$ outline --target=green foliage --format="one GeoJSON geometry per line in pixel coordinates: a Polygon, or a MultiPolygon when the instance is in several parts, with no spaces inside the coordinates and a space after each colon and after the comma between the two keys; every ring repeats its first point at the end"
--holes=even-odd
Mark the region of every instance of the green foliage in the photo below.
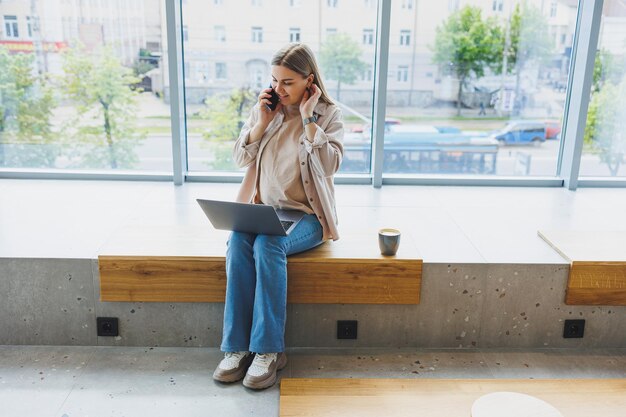
{"type": "Polygon", "coordinates": [[[10,54],[4,47],[0,47],[0,166],[25,167],[54,167],[59,151],[55,139],[50,120],[55,103],[54,96],[47,80],[44,76],[35,74],[33,67],[35,56],[31,54],[10,54]]]}
{"type": "Polygon", "coordinates": [[[459,81],[459,86],[457,98],[457,114],[460,114],[460,108],[462,89],[470,77],[481,78],[487,68],[495,68],[500,60],[502,51],[502,32],[496,21],[492,18],[483,19],[479,7],[466,6],[452,14],[448,18],[442,25],[437,27],[435,41],[433,49],[433,62],[439,65],[443,73],[454,75],[459,81]]]}
{"type": "Polygon", "coordinates": [[[138,160],[135,149],[141,142],[143,138],[134,125],[137,118],[136,96],[140,93],[130,87],[140,81],[133,73],[132,69],[123,66],[108,46],[92,52],[80,46],[66,51],[63,57],[63,67],[65,75],[62,80],[62,86],[66,97],[72,101],[77,111],[76,117],[65,129],[68,144],[72,151],[70,155],[75,160],[74,165],[85,168],[133,168],[138,160]]]}
{"type": "Polygon", "coordinates": [[[232,154],[234,143],[238,136],[247,114],[256,101],[256,94],[250,88],[233,89],[230,93],[213,95],[205,100],[206,107],[200,112],[200,117],[209,121],[209,128],[203,135],[207,145],[212,151],[213,156],[212,161],[206,163],[211,170],[236,170],[237,168],[232,158],[232,154]]]}
{"type": "Polygon", "coordinates": [[[362,52],[358,42],[354,41],[348,34],[342,33],[330,36],[322,45],[319,56],[320,65],[325,77],[337,81],[337,95],[336,99],[340,101],[340,93],[341,83],[350,84],[354,84],[358,76],[367,68],[367,64],[360,59],[362,52]]]}
{"type": "Polygon", "coordinates": [[[584,144],[587,152],[598,154],[601,161],[608,166],[611,177],[618,174],[621,164],[625,163],[626,147],[626,133],[624,133],[624,121],[626,114],[623,103],[623,99],[626,95],[626,76],[617,84],[610,80],[600,85],[599,89],[593,93],[589,106],[584,136],[584,144]]]}
{"type": "Polygon", "coordinates": [[[152,64],[149,62],[141,60],[136,60],[133,65],[133,70],[135,75],[139,77],[141,77],[154,68],[156,68],[156,65],[152,64]]]}
{"type": "MultiPolygon", "coordinates": [[[[510,20],[508,47],[505,39],[503,52],[507,62],[507,73],[515,73],[515,101],[513,114],[518,115],[522,108],[522,95],[520,91],[520,79],[523,72],[530,63],[539,64],[546,63],[553,53],[553,43],[548,31],[548,22],[538,7],[524,3],[516,5],[510,20]]],[[[496,69],[496,73],[502,73],[503,69],[500,61],[496,69]]]]}
{"type": "MultiPolygon", "coordinates": [[[[507,74],[516,71],[518,75],[528,63],[532,61],[539,62],[545,62],[553,53],[553,44],[548,32],[548,22],[539,9],[535,6],[525,3],[521,4],[517,4],[511,16],[509,32],[509,46],[502,52],[506,54],[508,63],[507,74]]],[[[496,68],[496,72],[501,73],[502,71],[501,59],[496,68]]]]}
{"type": "Polygon", "coordinates": [[[619,65],[619,62],[616,62],[615,57],[608,51],[604,49],[597,51],[594,63],[592,93],[600,91],[600,90],[604,84],[609,81],[615,84],[619,84],[621,79],[624,74],[624,69],[623,65],[619,65]]]}

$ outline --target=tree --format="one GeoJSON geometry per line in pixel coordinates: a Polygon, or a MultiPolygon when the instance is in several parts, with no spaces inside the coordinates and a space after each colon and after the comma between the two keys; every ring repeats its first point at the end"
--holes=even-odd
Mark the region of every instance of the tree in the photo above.
{"type": "Polygon", "coordinates": [[[53,94],[45,75],[36,75],[34,69],[34,56],[29,54],[10,54],[4,47],[0,47],[0,166],[29,167],[54,167],[59,152],[50,120],[55,103],[53,94]]]}
{"type": "Polygon", "coordinates": [[[341,83],[350,84],[354,84],[357,77],[367,68],[367,64],[360,59],[362,52],[358,43],[351,38],[348,34],[343,33],[330,36],[323,44],[320,51],[320,65],[326,77],[337,81],[337,89],[336,100],[340,102],[341,83]]]}
{"type": "Polygon", "coordinates": [[[494,68],[498,63],[502,50],[502,32],[496,21],[492,18],[482,19],[480,7],[466,6],[452,14],[448,18],[442,25],[437,27],[434,46],[433,62],[439,65],[443,73],[454,75],[459,81],[457,97],[457,116],[461,115],[461,99],[463,87],[471,77],[479,78],[483,76],[487,68],[494,68]]]}
{"type": "Polygon", "coordinates": [[[66,50],[63,57],[63,67],[65,75],[62,80],[62,86],[67,97],[75,103],[77,116],[66,130],[76,151],[73,156],[79,156],[78,163],[81,167],[100,168],[108,166],[112,168],[132,168],[138,159],[134,149],[141,141],[143,137],[134,126],[137,108],[136,99],[139,93],[131,87],[140,81],[133,73],[132,69],[122,66],[110,47],[104,47],[92,53],[81,46],[66,50]]]}
{"type": "MultiPolygon", "coordinates": [[[[510,22],[509,37],[510,41],[508,47],[504,46],[504,56],[511,65],[507,67],[507,73],[515,72],[516,79],[515,86],[515,103],[514,108],[517,113],[521,107],[520,102],[520,78],[523,71],[532,63],[539,63],[543,62],[551,56],[553,52],[553,46],[552,41],[548,33],[548,23],[546,19],[538,8],[525,2],[516,5],[511,17],[510,22]]],[[[496,72],[500,73],[503,71],[501,66],[497,66],[496,72]]]]}
{"type": "Polygon", "coordinates": [[[232,90],[230,93],[213,95],[205,100],[206,107],[200,112],[200,117],[209,120],[209,128],[203,135],[213,153],[213,159],[209,164],[210,168],[216,170],[235,170],[236,167],[232,158],[232,151],[234,142],[237,138],[247,116],[249,109],[253,106],[256,101],[257,94],[248,87],[241,88],[232,90]]]}
{"type": "Polygon", "coordinates": [[[614,64],[614,58],[608,51],[602,50],[596,54],[594,65],[594,80],[591,93],[591,98],[588,110],[584,136],[584,145],[588,152],[598,154],[601,161],[607,165],[611,176],[616,176],[621,166],[625,161],[626,151],[626,136],[623,131],[623,122],[626,118],[626,112],[623,105],[623,98],[626,93],[626,78],[620,66],[614,64]]]}
{"type": "Polygon", "coordinates": [[[592,93],[599,92],[604,84],[609,81],[615,84],[619,84],[624,71],[621,65],[615,62],[615,58],[609,51],[602,49],[597,51],[594,63],[592,93]]]}
{"type": "Polygon", "coordinates": [[[143,77],[146,73],[155,68],[156,68],[156,65],[144,60],[139,60],[139,59],[134,62],[133,67],[134,74],[139,77],[143,77]]]}

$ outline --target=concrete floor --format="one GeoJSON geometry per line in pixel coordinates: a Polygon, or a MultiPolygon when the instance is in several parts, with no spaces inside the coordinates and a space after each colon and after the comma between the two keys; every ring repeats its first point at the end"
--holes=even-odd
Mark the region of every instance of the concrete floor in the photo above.
{"type": "MultiPolygon", "coordinates": [[[[149,348],[34,346],[0,346],[0,403],[3,417],[33,416],[42,417],[115,417],[228,416],[278,416],[279,384],[260,392],[245,389],[240,382],[230,385],[214,382],[210,375],[223,354],[216,349],[196,348],[149,348]]],[[[287,351],[289,360],[287,367],[279,372],[279,377],[344,378],[626,378],[626,349],[469,350],[384,349],[292,349],[287,351]]]]}

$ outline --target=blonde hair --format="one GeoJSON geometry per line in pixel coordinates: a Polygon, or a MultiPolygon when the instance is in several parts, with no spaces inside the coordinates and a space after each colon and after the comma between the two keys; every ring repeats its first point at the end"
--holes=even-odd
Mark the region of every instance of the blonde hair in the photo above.
{"type": "Polygon", "coordinates": [[[300,43],[291,43],[280,49],[272,58],[271,64],[283,66],[307,78],[310,74],[314,75],[313,83],[320,89],[321,93],[319,101],[328,104],[335,104],[330,98],[324,86],[316,60],[312,51],[307,45],[300,43]]]}

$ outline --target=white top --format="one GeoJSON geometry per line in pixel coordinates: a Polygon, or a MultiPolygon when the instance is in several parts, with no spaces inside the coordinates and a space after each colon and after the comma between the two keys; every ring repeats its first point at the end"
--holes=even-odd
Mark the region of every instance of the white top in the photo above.
{"type": "Polygon", "coordinates": [[[314,213],[308,201],[301,174],[299,154],[300,142],[303,131],[302,119],[299,110],[287,107],[283,109],[289,117],[285,117],[279,129],[268,141],[267,145],[261,151],[257,189],[262,203],[277,208],[303,211],[308,214],[314,213]]]}

